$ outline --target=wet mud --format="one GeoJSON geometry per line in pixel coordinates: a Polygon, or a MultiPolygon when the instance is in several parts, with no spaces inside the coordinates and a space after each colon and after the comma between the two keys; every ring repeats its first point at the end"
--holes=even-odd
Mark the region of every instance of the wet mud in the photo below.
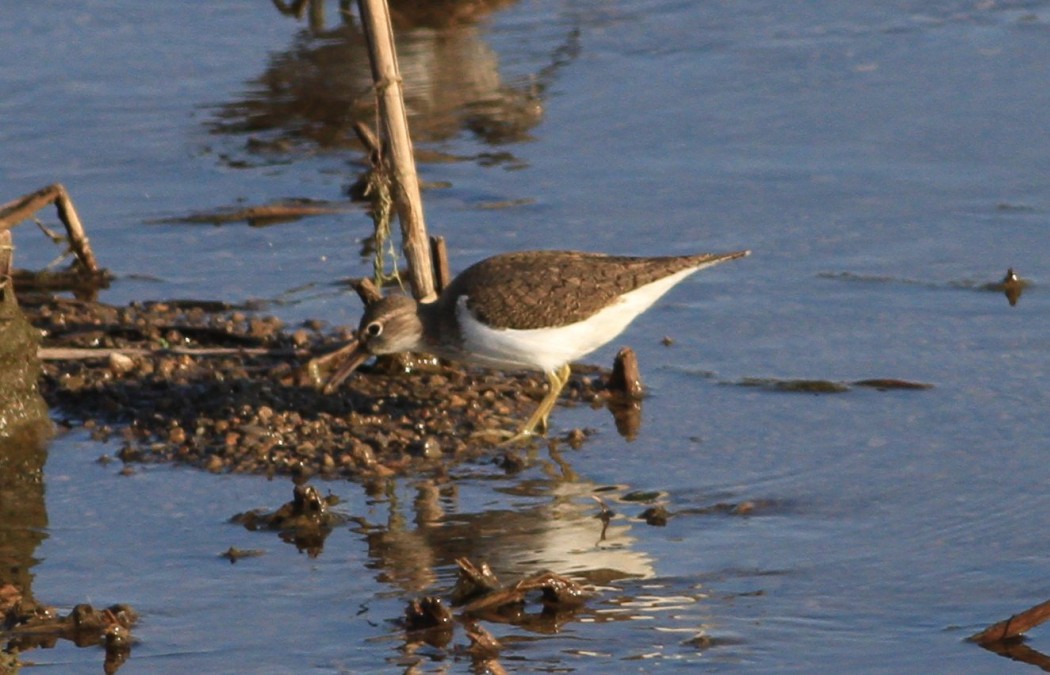
{"type": "MultiPolygon", "coordinates": [[[[535,408],[545,389],[541,374],[472,371],[430,360],[395,359],[364,368],[333,394],[322,394],[307,366],[312,358],[340,348],[351,335],[348,329],[330,329],[318,320],[294,328],[245,308],[214,302],[183,301],[139,303],[121,307],[42,294],[26,297],[22,303],[31,322],[43,335],[41,392],[63,428],[84,427],[98,440],[121,439],[118,458],[128,464],[143,462],[178,462],[217,472],[339,477],[364,480],[440,470],[462,461],[503,456],[505,451],[485,440],[484,431],[515,428],[535,408]]],[[[607,373],[596,369],[576,369],[560,403],[602,405],[612,398],[606,389],[607,373]]],[[[572,430],[554,439],[577,445],[588,435],[582,430],[572,430]]]]}

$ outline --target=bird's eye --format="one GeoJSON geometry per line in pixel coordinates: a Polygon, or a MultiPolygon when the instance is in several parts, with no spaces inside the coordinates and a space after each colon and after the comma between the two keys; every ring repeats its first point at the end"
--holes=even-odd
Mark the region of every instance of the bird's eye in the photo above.
{"type": "Polygon", "coordinates": [[[366,334],[370,337],[378,337],[382,332],[383,328],[381,323],[377,322],[372,322],[366,326],[365,330],[366,334]]]}

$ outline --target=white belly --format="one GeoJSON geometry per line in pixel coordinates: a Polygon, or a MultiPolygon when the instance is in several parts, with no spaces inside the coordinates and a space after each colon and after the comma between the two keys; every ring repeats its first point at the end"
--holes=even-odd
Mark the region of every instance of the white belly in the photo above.
{"type": "Polygon", "coordinates": [[[644,286],[624,295],[617,301],[579,323],[559,327],[521,330],[511,329],[494,329],[478,322],[466,307],[467,296],[459,297],[456,309],[463,342],[463,351],[470,353],[470,361],[479,365],[507,369],[531,369],[552,371],[563,365],[574,361],[604,345],[620,334],[632,321],[681,280],[702,268],[698,267],[684,270],[644,286]]]}

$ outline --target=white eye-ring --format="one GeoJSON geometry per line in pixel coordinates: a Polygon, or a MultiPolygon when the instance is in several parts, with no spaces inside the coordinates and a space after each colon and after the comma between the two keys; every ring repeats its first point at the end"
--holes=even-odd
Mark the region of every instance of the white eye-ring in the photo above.
{"type": "Polygon", "coordinates": [[[379,322],[372,322],[366,326],[365,333],[370,337],[377,337],[381,334],[383,330],[383,325],[379,322]]]}

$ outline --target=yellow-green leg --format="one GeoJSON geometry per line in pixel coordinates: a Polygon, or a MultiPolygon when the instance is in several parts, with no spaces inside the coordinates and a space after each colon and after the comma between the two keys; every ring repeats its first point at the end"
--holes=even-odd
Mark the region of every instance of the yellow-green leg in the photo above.
{"type": "Polygon", "coordinates": [[[471,437],[487,439],[491,442],[499,438],[504,439],[498,444],[503,445],[516,444],[526,442],[538,435],[545,434],[548,428],[548,418],[556,404],[558,396],[571,377],[571,367],[567,364],[560,367],[555,371],[544,371],[549,385],[549,390],[543,398],[535,411],[516,434],[506,430],[496,430],[492,429],[475,432],[471,437]],[[540,428],[540,434],[536,433],[540,428]]]}
{"type": "Polygon", "coordinates": [[[516,434],[504,443],[512,444],[528,440],[535,436],[538,428],[543,435],[548,431],[548,418],[556,404],[558,397],[570,378],[571,370],[569,365],[565,364],[555,371],[549,371],[545,372],[549,385],[549,389],[536,410],[516,434]]]}

